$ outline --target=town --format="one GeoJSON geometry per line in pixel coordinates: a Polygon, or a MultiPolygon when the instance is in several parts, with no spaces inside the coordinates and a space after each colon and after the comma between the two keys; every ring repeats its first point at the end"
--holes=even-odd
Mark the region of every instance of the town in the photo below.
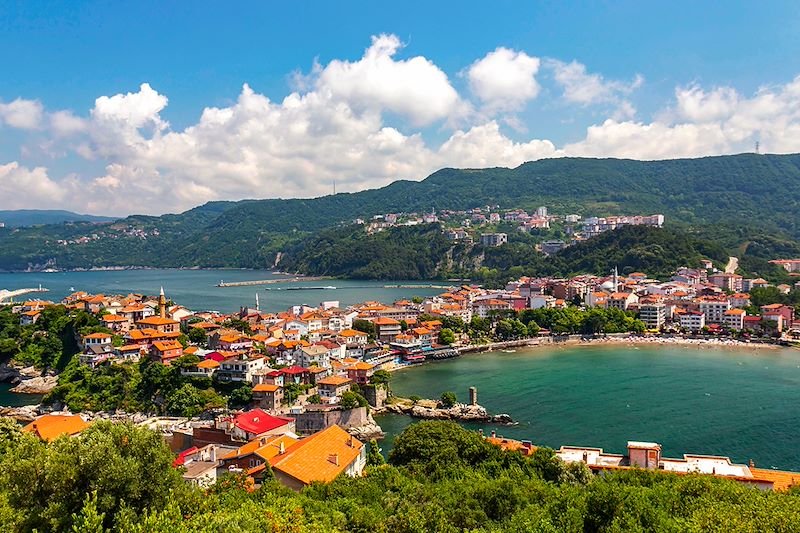
{"type": "MultiPolygon", "coordinates": [[[[152,364],[175,369],[182,385],[167,395],[157,417],[140,417],[140,422],[163,432],[177,455],[176,465],[185,467],[184,478],[200,486],[212,485],[223,472],[243,473],[258,485],[267,462],[281,483],[296,490],[315,481],[329,481],[340,474],[359,475],[367,463],[365,441],[383,436],[372,415],[394,401],[390,388],[391,372],[406,366],[455,357],[468,352],[580,340],[629,342],[796,343],[800,337],[794,307],[781,303],[753,303],[764,293],[785,295],[800,288],[800,284],[772,286],[766,281],[719,271],[710,262],[677,269],[668,281],[659,281],[637,271],[622,275],[615,270],[606,276],[582,275],[568,279],[521,278],[498,290],[463,284],[436,296],[384,303],[369,301],[341,308],[339,301],[325,301],[316,306],[299,304],[277,314],[261,311],[257,293],[253,303],[232,314],[190,310],[169,299],[163,287],[158,296],[72,293],[59,303],[35,299],[7,306],[22,326],[36,329],[51,308],[93,317],[97,322],[80,336],[76,364],[98,374],[120,365],[152,364]]],[[[55,411],[32,420],[27,428],[48,440],[64,433],[75,435],[87,427],[92,417],[55,411]]],[[[76,407],[69,394],[63,395],[54,376],[45,391],[52,390],[54,408],[76,407]]],[[[583,462],[596,469],[586,457],[602,456],[583,450],[583,462]]],[[[797,261],[777,260],[788,269],[796,267],[797,261]]],[[[18,390],[31,392],[23,380],[18,390]]],[[[708,473],[727,475],[713,467],[708,473]]]]}

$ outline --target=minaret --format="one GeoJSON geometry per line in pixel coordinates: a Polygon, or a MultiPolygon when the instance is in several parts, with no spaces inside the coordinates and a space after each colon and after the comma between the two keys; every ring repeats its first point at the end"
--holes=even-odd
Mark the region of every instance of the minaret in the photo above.
{"type": "Polygon", "coordinates": [[[257,312],[260,312],[259,303],[259,296],[257,292],[255,295],[255,308],[257,312]]]}
{"type": "Polygon", "coordinates": [[[614,285],[613,289],[615,292],[619,291],[619,287],[618,270],[616,266],[614,267],[613,276],[613,285],[614,285]]]}
{"type": "Polygon", "coordinates": [[[163,286],[162,286],[160,290],[160,294],[158,302],[159,302],[160,313],[160,317],[163,319],[166,318],[166,300],[164,291],[163,286]]]}

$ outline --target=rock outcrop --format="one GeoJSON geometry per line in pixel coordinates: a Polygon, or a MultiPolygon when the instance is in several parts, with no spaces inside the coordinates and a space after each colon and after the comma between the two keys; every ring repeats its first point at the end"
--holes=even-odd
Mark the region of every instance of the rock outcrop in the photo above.
{"type": "Polygon", "coordinates": [[[513,420],[508,414],[490,415],[485,407],[479,405],[459,404],[448,408],[442,407],[430,400],[425,400],[415,403],[406,400],[402,400],[395,403],[386,405],[382,411],[410,416],[423,419],[448,420],[454,420],[468,422],[486,422],[502,424],[513,424],[513,420]]]}
{"type": "Polygon", "coordinates": [[[372,439],[379,439],[384,438],[385,434],[380,426],[379,426],[370,413],[367,415],[367,419],[365,424],[347,429],[348,433],[362,442],[367,442],[372,439]]]}
{"type": "Polygon", "coordinates": [[[20,381],[14,388],[10,389],[10,392],[28,394],[46,394],[53,390],[57,386],[58,380],[58,376],[41,376],[20,381]]]}
{"type": "Polygon", "coordinates": [[[39,410],[39,406],[30,406],[8,407],[0,406],[0,417],[7,417],[12,418],[21,423],[27,424],[32,421],[42,413],[39,410]]]}
{"type": "Polygon", "coordinates": [[[16,385],[20,382],[21,378],[21,374],[19,369],[15,367],[4,364],[0,366],[0,383],[8,383],[16,385]]]}

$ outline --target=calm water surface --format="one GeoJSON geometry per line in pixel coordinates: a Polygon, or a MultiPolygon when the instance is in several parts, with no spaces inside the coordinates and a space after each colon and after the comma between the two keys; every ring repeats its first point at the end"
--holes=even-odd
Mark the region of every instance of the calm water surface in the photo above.
{"type": "MultiPolygon", "coordinates": [[[[661,442],[665,456],[680,457],[684,453],[725,454],[740,463],[753,458],[758,466],[800,470],[800,350],[772,350],[670,347],[578,347],[522,349],[516,353],[487,353],[421,366],[396,373],[392,385],[397,395],[436,398],[445,390],[456,391],[460,401],[466,401],[469,386],[477,386],[479,403],[493,413],[508,413],[520,424],[514,427],[468,424],[471,429],[497,430],[498,434],[553,447],[572,445],[601,447],[611,452],[623,453],[628,439],[661,442]]],[[[409,418],[397,415],[378,416],[378,422],[389,435],[383,446],[387,450],[393,437],[411,422],[409,418]]]]}
{"type": "MultiPolygon", "coordinates": [[[[338,300],[344,306],[367,300],[377,300],[387,303],[416,295],[427,296],[442,293],[441,289],[384,288],[384,285],[413,284],[422,285],[431,283],[416,281],[380,282],[341,280],[325,280],[321,281],[219,288],[215,287],[222,279],[226,282],[282,278],[268,271],[224,270],[182,270],[156,269],[144,270],[38,273],[0,273],[0,289],[34,288],[41,284],[52,292],[27,296],[58,301],[76,289],[92,293],[125,294],[132,292],[155,295],[162,285],[168,297],[193,310],[214,310],[222,312],[235,312],[243,305],[254,306],[255,294],[259,295],[261,309],[268,312],[284,311],[292,305],[301,304],[318,305],[321,301],[338,300]],[[284,290],[288,287],[314,287],[333,286],[337,289],[313,290],[284,290]]],[[[433,285],[444,285],[440,281],[433,285]]]]}

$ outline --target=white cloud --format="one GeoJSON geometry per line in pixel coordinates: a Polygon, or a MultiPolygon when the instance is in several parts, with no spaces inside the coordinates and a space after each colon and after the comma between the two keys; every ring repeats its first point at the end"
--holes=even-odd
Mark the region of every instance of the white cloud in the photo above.
{"type": "Polygon", "coordinates": [[[476,126],[465,132],[457,131],[442,145],[437,154],[442,166],[452,166],[476,168],[502,166],[515,167],[527,161],[550,157],[556,157],[562,155],[549,140],[534,140],[524,143],[516,143],[501,133],[497,122],[491,121],[480,126],[476,126]]]}
{"type": "Polygon", "coordinates": [[[6,164],[0,164],[0,196],[4,209],[41,208],[62,206],[62,201],[67,196],[64,187],[48,177],[46,168],[38,167],[31,169],[21,166],[18,162],[14,161],[6,164]]]}
{"type": "Polygon", "coordinates": [[[355,62],[335,60],[319,71],[315,89],[321,93],[329,93],[336,100],[343,100],[356,110],[368,109],[374,111],[387,110],[404,116],[417,126],[426,125],[449,116],[458,109],[459,101],[458,93],[451,85],[446,74],[432,62],[424,57],[418,56],[405,60],[392,59],[403,45],[395,35],[381,35],[372,38],[372,43],[361,59],[355,62]]]}
{"type": "Polygon", "coordinates": [[[0,123],[3,122],[9,126],[16,128],[29,130],[36,129],[40,126],[43,115],[43,105],[38,101],[18,98],[9,103],[0,103],[0,123]]]}
{"type": "MultiPolygon", "coordinates": [[[[161,116],[170,101],[145,82],[134,92],[99,97],[85,117],[65,110],[46,114],[38,102],[24,101],[3,109],[2,122],[32,129],[30,145],[57,157],[63,153],[104,162],[104,172],[50,178],[44,168],[11,163],[0,167],[0,204],[12,206],[57,206],[102,214],[155,213],[180,211],[213,199],[311,197],[330,193],[335,179],[339,191],[354,191],[381,186],[398,179],[421,179],[441,167],[513,167],[530,160],[567,155],[652,159],[709,155],[750,150],[756,137],[771,152],[800,151],[800,77],[784,85],[764,87],[748,98],[731,88],[678,87],[673,102],[650,121],[636,120],[630,93],[642,82],[619,83],[587,72],[584,65],[547,60],[546,66],[564,91],[562,98],[579,105],[607,106],[606,119],[588,127],[584,138],[560,147],[546,139],[520,139],[529,125],[514,114],[539,93],[537,79],[539,60],[522,52],[500,48],[473,63],[464,72],[480,112],[464,113],[471,101],[457,93],[442,70],[426,58],[396,59],[402,43],[395,36],[378,36],[359,60],[316,63],[308,75],[295,75],[293,82],[296,91],[277,102],[245,85],[232,105],[205,108],[195,124],[176,130],[161,116]],[[425,139],[435,130],[442,140],[438,144],[425,139]],[[509,127],[517,131],[516,139],[503,133],[509,127]],[[425,130],[408,124],[429,125],[425,130]]],[[[25,157],[36,157],[36,150],[24,151],[25,157]]]]}
{"type": "Polygon", "coordinates": [[[517,111],[523,108],[528,101],[535,98],[539,94],[540,88],[535,76],[539,70],[540,60],[523,52],[511,50],[503,47],[499,47],[471,65],[467,71],[467,75],[472,92],[483,102],[488,112],[507,111],[517,111]]]}
{"type": "Polygon", "coordinates": [[[580,155],[608,157],[613,156],[649,159],[692,157],[749,151],[754,141],[759,139],[764,149],[773,153],[800,152],[800,75],[792,81],[782,86],[761,88],[752,98],[745,98],[732,88],[716,88],[707,92],[697,86],[676,89],[676,107],[660,114],[657,120],[647,123],[609,119],[602,124],[589,127],[585,140],[565,146],[565,151],[571,155],[580,155]]]}
{"type": "Polygon", "coordinates": [[[607,102],[617,102],[623,96],[640,87],[644,80],[642,76],[637,74],[632,82],[628,83],[606,79],[601,75],[594,73],[588,73],[585,65],[575,61],[567,63],[554,59],[547,59],[546,66],[553,71],[554,80],[563,88],[563,97],[568,101],[586,105],[607,102]]]}
{"type": "Polygon", "coordinates": [[[85,132],[89,129],[89,124],[87,120],[76,116],[70,111],[62,110],[52,113],[49,117],[51,130],[56,137],[63,137],[85,132]]]}

